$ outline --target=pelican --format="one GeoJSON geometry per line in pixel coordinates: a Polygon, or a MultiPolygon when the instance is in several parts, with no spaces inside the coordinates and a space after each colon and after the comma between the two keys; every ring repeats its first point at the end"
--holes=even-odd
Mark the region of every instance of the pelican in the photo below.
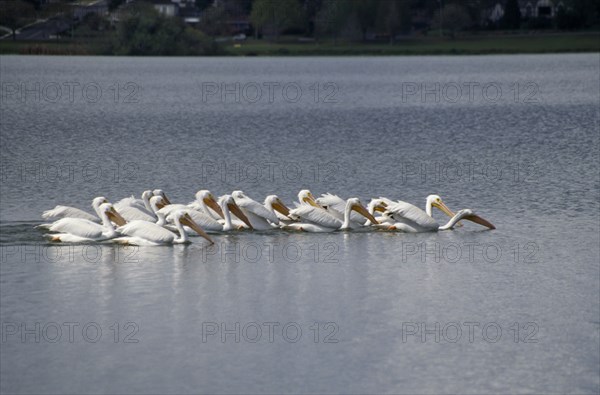
{"type": "Polygon", "coordinates": [[[169,204],[167,199],[163,192],[159,190],[155,190],[154,192],[146,191],[142,194],[144,201],[144,207],[140,207],[135,205],[136,204],[130,205],[128,203],[132,202],[131,198],[122,199],[119,203],[123,203],[118,208],[119,213],[129,222],[131,221],[140,220],[150,222],[156,222],[158,218],[155,212],[169,204]],[[149,192],[155,196],[149,197],[149,192]]]}
{"type": "Polygon", "coordinates": [[[216,220],[223,219],[224,217],[223,212],[214,196],[210,191],[206,190],[199,190],[195,195],[196,199],[192,202],[188,204],[188,207],[198,211],[204,212],[204,213],[209,215],[212,218],[216,220]]]}
{"type": "Polygon", "coordinates": [[[443,211],[452,217],[445,225],[441,225],[427,213],[413,205],[405,202],[397,202],[389,206],[384,215],[388,220],[384,223],[376,226],[389,230],[398,230],[413,233],[417,233],[452,229],[461,220],[468,220],[490,228],[495,230],[495,226],[469,209],[460,210],[457,214],[452,213],[445,205],[441,206],[443,211]]]}
{"type": "Polygon", "coordinates": [[[149,215],[154,216],[154,212],[151,206],[149,201],[152,196],[153,198],[153,193],[151,190],[147,190],[142,193],[141,199],[137,199],[133,196],[119,200],[114,205],[117,210],[122,211],[124,207],[134,207],[148,214],[149,215]]]}
{"type": "Polygon", "coordinates": [[[234,198],[230,195],[224,195],[219,198],[218,202],[224,214],[224,218],[222,230],[225,231],[229,231],[235,229],[239,230],[245,228],[253,229],[253,227],[249,220],[236,203],[234,198]],[[236,221],[232,221],[231,214],[232,213],[243,222],[236,221]]]}
{"type": "MultiPolygon", "coordinates": [[[[399,213],[392,218],[388,215],[386,215],[387,207],[402,207],[409,212],[418,212],[420,217],[422,216],[424,222],[425,218],[424,215],[430,217],[430,220],[433,219],[433,208],[437,208],[449,217],[451,218],[456,214],[448,208],[439,195],[432,194],[427,196],[426,200],[425,211],[409,203],[402,201],[393,201],[390,199],[381,197],[375,201],[381,206],[378,210],[384,213],[379,219],[380,224],[391,223],[389,224],[403,222],[401,214],[399,213]],[[384,206],[386,209],[382,209],[384,206]]],[[[462,224],[458,224],[455,226],[462,226],[462,224]]]]}
{"type": "Polygon", "coordinates": [[[95,197],[92,202],[92,207],[96,215],[96,216],[77,208],[69,206],[57,205],[54,209],[43,211],[42,218],[50,221],[54,221],[58,220],[62,218],[76,218],[85,219],[94,222],[100,222],[101,217],[99,211],[100,205],[104,203],[108,203],[108,200],[104,197],[95,197]]]}
{"type": "Polygon", "coordinates": [[[316,200],[313,195],[308,189],[303,189],[305,190],[301,190],[298,194],[298,203],[293,203],[298,207],[303,204],[307,204],[316,207],[321,207],[316,201],[316,200]]]}
{"type": "Polygon", "coordinates": [[[184,228],[184,224],[189,227],[212,244],[215,242],[195,223],[187,212],[183,210],[178,210],[167,216],[167,221],[172,221],[175,225],[179,233],[179,235],[155,223],[139,220],[135,220],[116,229],[123,236],[113,239],[114,242],[121,244],[144,246],[151,246],[189,243],[188,234],[184,228]]]}
{"type": "MultiPolygon", "coordinates": [[[[317,204],[324,208],[332,215],[338,218],[343,221],[344,219],[344,214],[347,202],[347,201],[336,195],[328,193],[320,195],[322,196],[316,199],[317,204]]],[[[365,225],[365,218],[361,215],[356,212],[351,212],[350,216],[350,220],[353,224],[352,228],[353,227],[358,227],[361,225],[365,225]]],[[[371,225],[371,221],[367,219],[366,222],[371,225]]],[[[368,210],[366,210],[372,215],[374,213],[368,210]]]]}
{"type": "Polygon", "coordinates": [[[166,205],[171,204],[170,200],[169,200],[164,192],[160,189],[156,189],[152,191],[154,196],[160,196],[163,198],[164,202],[166,205]]]}
{"type": "Polygon", "coordinates": [[[242,211],[246,216],[254,229],[259,230],[270,230],[279,225],[279,218],[275,212],[279,212],[285,216],[289,215],[289,210],[276,195],[269,195],[265,200],[264,206],[250,198],[241,191],[233,191],[231,195],[234,199],[236,204],[240,207],[242,211]]]}
{"type": "Polygon", "coordinates": [[[110,203],[104,203],[99,206],[98,211],[102,220],[102,225],[83,218],[62,218],[50,225],[49,230],[53,232],[58,232],[58,234],[46,234],[45,237],[54,242],[75,242],[98,241],[107,240],[119,236],[111,220],[119,225],[124,225],[125,221],[110,203]]]}
{"type": "MultiPolygon", "coordinates": [[[[192,209],[188,205],[178,204],[170,204],[163,207],[155,213],[158,218],[157,224],[163,226],[167,224],[169,216],[172,213],[179,210],[184,210],[188,213],[195,223],[199,225],[203,229],[208,232],[217,232],[223,230],[223,226],[220,222],[204,212],[192,209]]],[[[153,197],[156,198],[163,199],[160,197],[153,197]]]]}
{"type": "Polygon", "coordinates": [[[358,198],[349,198],[346,202],[343,221],[322,207],[317,207],[310,204],[302,204],[290,211],[290,216],[300,218],[303,222],[287,224],[285,228],[310,232],[331,232],[337,230],[344,230],[351,229],[356,226],[350,219],[351,212],[355,211],[362,215],[373,223],[377,223],[377,220],[367,210],[361,203],[358,198]]]}

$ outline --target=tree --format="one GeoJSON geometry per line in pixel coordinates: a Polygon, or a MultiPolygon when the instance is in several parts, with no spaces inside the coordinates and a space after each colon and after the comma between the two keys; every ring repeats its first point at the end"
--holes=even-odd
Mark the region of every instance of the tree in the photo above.
{"type": "Polygon", "coordinates": [[[508,0],[506,4],[504,14],[501,21],[502,26],[507,29],[517,29],[520,27],[521,15],[518,0],[508,0]]]}
{"type": "Polygon", "coordinates": [[[109,11],[113,11],[115,10],[125,2],[125,0],[109,0],[108,5],[108,7],[109,11]]]}
{"type": "Polygon", "coordinates": [[[192,55],[211,54],[215,49],[214,44],[201,32],[185,25],[178,19],[161,15],[149,5],[141,3],[132,8],[129,14],[118,25],[113,52],[125,55],[152,55],[157,56],[180,55],[192,55]]]}
{"type": "Polygon", "coordinates": [[[441,11],[437,11],[434,17],[433,26],[450,32],[450,36],[454,38],[457,31],[463,30],[471,24],[471,20],[469,15],[463,7],[457,4],[446,4],[441,11]]]}
{"type": "Polygon", "coordinates": [[[225,8],[222,3],[215,6],[211,6],[206,9],[202,14],[200,20],[200,29],[205,33],[210,36],[214,39],[218,36],[227,33],[227,13],[225,8]]]}
{"type": "Polygon", "coordinates": [[[353,0],[353,7],[354,13],[356,17],[362,34],[363,40],[366,40],[367,36],[368,29],[375,27],[378,5],[379,0],[353,0]]]}
{"type": "Polygon", "coordinates": [[[253,4],[250,19],[254,26],[258,29],[271,28],[278,40],[281,33],[290,28],[303,26],[305,16],[298,0],[256,0],[253,4]]]}
{"type": "Polygon", "coordinates": [[[347,0],[324,0],[319,11],[317,13],[315,17],[315,35],[317,36],[322,34],[332,36],[335,44],[339,34],[346,24],[351,11],[350,4],[347,0]]]}
{"type": "Polygon", "coordinates": [[[393,44],[396,35],[401,32],[406,32],[410,31],[410,15],[408,7],[408,3],[404,0],[388,0],[379,2],[378,11],[377,25],[384,28],[390,40],[390,44],[393,44]]]}
{"type": "Polygon", "coordinates": [[[35,20],[35,9],[31,3],[17,0],[0,1],[0,24],[9,28],[12,32],[13,40],[16,40],[16,30],[35,20]]]}
{"type": "Polygon", "coordinates": [[[203,11],[208,8],[213,4],[213,0],[195,0],[195,4],[197,9],[201,11],[203,11]]]}

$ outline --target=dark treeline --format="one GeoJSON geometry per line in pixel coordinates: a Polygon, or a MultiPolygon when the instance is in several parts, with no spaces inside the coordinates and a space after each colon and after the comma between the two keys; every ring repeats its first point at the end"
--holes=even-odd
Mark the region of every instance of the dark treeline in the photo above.
{"type": "MultiPolygon", "coordinates": [[[[566,30],[600,28],[600,2],[595,0],[551,0],[549,15],[547,7],[538,7],[538,0],[523,1],[513,0],[195,0],[200,9],[219,9],[210,16],[218,15],[224,20],[238,16],[249,15],[251,24],[247,32],[256,36],[278,37],[284,34],[293,34],[316,38],[345,38],[349,40],[387,38],[393,41],[399,35],[437,33],[447,36],[453,36],[462,31],[495,30],[559,29],[566,30]],[[493,15],[494,8],[499,6],[503,15],[493,15]],[[528,3],[532,8],[526,9],[528,3]]],[[[227,24],[223,23],[220,34],[227,34],[227,24]]]]}
{"type": "Polygon", "coordinates": [[[299,37],[317,41],[325,40],[353,42],[368,41],[384,41],[392,44],[400,37],[430,35],[453,38],[457,35],[484,30],[496,30],[521,31],[546,29],[569,30],[600,29],[600,1],[594,0],[337,0],[179,0],[178,12],[174,17],[159,13],[156,3],[173,4],[168,0],[137,0],[129,3],[124,0],[107,0],[109,15],[94,13],[76,21],[73,10],[80,4],[72,1],[24,0],[0,0],[0,25],[12,30],[14,39],[17,29],[38,19],[60,18],[71,21],[69,31],[60,33],[65,37],[73,38],[77,29],[79,36],[102,37],[107,53],[164,55],[177,54],[195,55],[220,53],[218,42],[228,37],[243,34],[277,42],[283,35],[299,37]],[[196,16],[195,24],[184,23],[186,15],[196,16]]]}

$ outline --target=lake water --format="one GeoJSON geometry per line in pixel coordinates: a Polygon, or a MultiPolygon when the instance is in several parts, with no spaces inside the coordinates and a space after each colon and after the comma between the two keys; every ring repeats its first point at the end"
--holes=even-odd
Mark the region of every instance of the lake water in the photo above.
{"type": "Polygon", "coordinates": [[[2,56],[0,60],[1,93],[0,308],[1,332],[0,387],[1,393],[599,393],[600,389],[599,84],[599,54],[574,55],[317,58],[145,58],[2,56]],[[470,223],[454,231],[414,235],[374,232],[314,234],[239,232],[215,236],[216,247],[208,248],[198,238],[189,246],[128,249],[109,245],[50,246],[33,226],[41,222],[41,212],[62,203],[88,209],[93,196],[105,196],[112,201],[150,188],[163,188],[173,201],[189,203],[198,189],[209,189],[218,195],[240,188],[258,201],[275,192],[290,206],[300,188],[364,200],[380,195],[424,206],[426,195],[437,192],[453,210],[471,207],[498,227],[492,232],[470,223]]]}

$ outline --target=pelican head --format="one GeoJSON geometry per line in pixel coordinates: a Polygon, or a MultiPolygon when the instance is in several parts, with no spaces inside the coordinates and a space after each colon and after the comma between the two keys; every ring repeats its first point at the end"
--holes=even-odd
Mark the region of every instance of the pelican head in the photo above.
{"type": "Polygon", "coordinates": [[[490,229],[496,229],[496,227],[488,221],[475,213],[472,209],[464,209],[463,210],[459,210],[453,219],[456,218],[455,223],[462,219],[471,221],[486,227],[490,229]]]}
{"type": "Polygon", "coordinates": [[[314,197],[310,191],[306,189],[305,190],[301,190],[298,194],[298,200],[302,205],[302,203],[306,203],[311,205],[315,207],[321,207],[316,201],[314,197]]]}
{"type": "Polygon", "coordinates": [[[108,203],[102,203],[99,207],[99,212],[105,214],[109,220],[113,222],[119,226],[124,226],[127,222],[115,209],[112,204],[108,203]]]}
{"type": "Polygon", "coordinates": [[[265,198],[264,204],[268,207],[271,207],[278,212],[287,217],[288,217],[289,213],[289,209],[277,195],[270,195],[265,198]]]}
{"type": "Polygon", "coordinates": [[[223,212],[216,199],[210,191],[206,190],[199,190],[195,195],[197,201],[201,201],[218,214],[222,218],[224,218],[223,212]]]}
{"type": "Polygon", "coordinates": [[[187,226],[193,230],[199,235],[207,240],[212,244],[214,244],[214,242],[201,228],[192,218],[189,213],[185,210],[177,210],[166,217],[167,222],[172,222],[176,223],[178,221],[182,225],[187,226]]]}
{"type": "Polygon", "coordinates": [[[372,214],[366,209],[358,198],[350,198],[347,202],[347,209],[349,208],[351,210],[355,211],[360,214],[366,218],[374,224],[378,224],[378,222],[372,214]]]}
{"type": "Polygon", "coordinates": [[[152,196],[149,200],[150,205],[153,210],[155,213],[162,208],[166,206],[166,205],[162,196],[152,196]]]}
{"type": "Polygon", "coordinates": [[[375,212],[380,212],[382,213],[386,211],[388,206],[387,202],[383,199],[379,198],[374,198],[376,199],[371,199],[367,207],[369,212],[372,214],[375,212]]]}
{"type": "Polygon", "coordinates": [[[438,208],[440,210],[450,217],[452,217],[456,214],[450,210],[444,203],[439,195],[432,194],[427,197],[426,204],[426,213],[430,216],[432,216],[432,207],[438,208]]]}
{"type": "Polygon", "coordinates": [[[149,190],[146,190],[142,193],[141,198],[142,196],[142,200],[149,200],[153,195],[153,191],[149,190]]]}
{"type": "Polygon", "coordinates": [[[152,192],[154,196],[161,196],[164,200],[164,202],[166,205],[171,204],[170,200],[169,200],[164,192],[160,189],[156,189],[152,191],[152,192]]]}
{"type": "Polygon", "coordinates": [[[93,208],[97,208],[101,205],[109,202],[106,198],[101,196],[102,197],[97,197],[92,200],[92,206],[93,208]]]}
{"type": "Polygon", "coordinates": [[[252,225],[247,217],[236,203],[232,195],[224,195],[219,198],[219,204],[224,212],[226,209],[232,213],[247,225],[249,229],[253,229],[252,225]]]}
{"type": "Polygon", "coordinates": [[[248,197],[240,190],[236,190],[231,193],[231,196],[235,199],[242,199],[248,197]]]}

